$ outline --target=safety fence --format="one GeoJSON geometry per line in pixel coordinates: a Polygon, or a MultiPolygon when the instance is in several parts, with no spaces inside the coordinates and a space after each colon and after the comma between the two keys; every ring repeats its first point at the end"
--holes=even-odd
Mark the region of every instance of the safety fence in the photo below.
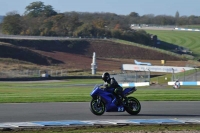
{"type": "Polygon", "coordinates": [[[111,72],[111,77],[113,77],[119,82],[150,82],[150,72],[148,71],[121,71],[123,72],[116,74],[112,74],[111,72]]]}
{"type": "Polygon", "coordinates": [[[177,81],[175,80],[184,81],[200,81],[200,69],[198,68],[195,69],[186,71],[185,71],[178,73],[172,73],[171,81],[177,81]]]}
{"type": "Polygon", "coordinates": [[[44,77],[49,76],[57,77],[60,76],[67,76],[67,70],[45,70],[47,71],[43,70],[12,70],[8,71],[0,71],[0,78],[9,78],[24,77],[39,77],[46,76],[44,77]]]}
{"type": "MultiPolygon", "coordinates": [[[[142,82],[149,82],[157,84],[168,81],[177,81],[175,80],[184,81],[200,81],[200,69],[192,69],[194,70],[185,71],[178,73],[169,73],[166,75],[157,75],[151,74],[154,72],[148,71],[122,71],[116,72],[110,71],[111,77],[114,77],[117,81],[122,83],[125,82],[135,82],[133,83],[142,82]]],[[[29,78],[38,77],[56,77],[75,76],[101,76],[102,73],[98,72],[98,74],[94,75],[91,74],[91,70],[84,71],[83,73],[79,72],[73,72],[63,69],[61,70],[14,70],[4,71],[0,71],[0,78],[18,78],[31,77],[29,78]]]]}
{"type": "Polygon", "coordinates": [[[123,71],[120,73],[110,75],[115,78],[117,81],[122,82],[136,82],[134,83],[141,82],[150,82],[150,84],[155,84],[166,83],[168,81],[177,81],[175,80],[184,81],[200,81],[200,69],[196,68],[191,70],[185,71],[178,73],[164,73],[156,75],[156,74],[150,71],[123,71]]]}
{"type": "MultiPolygon", "coordinates": [[[[16,78],[31,77],[29,78],[36,77],[58,77],[71,76],[71,72],[66,70],[11,70],[9,71],[0,71],[0,78],[16,78]]],[[[125,71],[114,73],[116,72],[110,71],[112,72],[108,72],[112,75],[110,76],[113,77],[119,82],[149,82],[150,80],[150,72],[140,71],[125,71]]],[[[79,73],[78,72],[74,72],[76,75],[73,76],[81,76],[77,74],[79,73]]],[[[90,75],[87,76],[92,76],[91,72],[90,70],[90,75]]],[[[100,73],[95,76],[101,75],[100,74],[102,73],[100,73]]],[[[96,75],[92,75],[94,76],[96,75]]]]}

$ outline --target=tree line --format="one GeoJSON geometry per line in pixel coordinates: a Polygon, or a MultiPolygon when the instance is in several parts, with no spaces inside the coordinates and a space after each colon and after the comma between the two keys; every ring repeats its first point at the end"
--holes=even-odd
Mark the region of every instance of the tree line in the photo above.
{"type": "Polygon", "coordinates": [[[183,25],[200,24],[200,17],[192,15],[188,17],[186,16],[180,16],[178,10],[174,16],[162,15],[155,16],[151,14],[140,16],[137,12],[132,12],[128,15],[118,15],[114,13],[96,12],[92,13],[86,12],[69,12],[59,13],[55,11],[51,5],[44,5],[44,3],[40,1],[36,1],[38,2],[33,2],[28,5],[25,9],[25,14],[21,15],[14,11],[7,13],[2,22],[0,26],[1,26],[2,33],[12,35],[26,35],[49,36],[66,36],[73,37],[71,36],[78,37],[95,37],[100,38],[105,37],[109,38],[109,37],[122,39],[139,43],[148,45],[152,44],[151,40],[151,36],[144,31],[140,30],[138,31],[131,30],[130,27],[131,24],[145,24],[168,25],[183,25]]]}

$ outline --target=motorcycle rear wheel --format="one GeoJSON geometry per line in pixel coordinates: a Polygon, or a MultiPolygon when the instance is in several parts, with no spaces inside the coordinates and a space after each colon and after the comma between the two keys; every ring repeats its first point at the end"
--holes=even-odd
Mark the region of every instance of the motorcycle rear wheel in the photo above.
{"type": "Polygon", "coordinates": [[[136,115],[140,112],[141,108],[141,104],[140,103],[136,98],[132,97],[127,97],[127,99],[125,109],[128,113],[132,115],[136,115]]]}
{"type": "Polygon", "coordinates": [[[101,100],[99,106],[97,102],[97,101],[98,100],[93,98],[90,103],[90,109],[92,113],[96,115],[100,115],[104,114],[105,110],[105,103],[102,101],[101,100]]]}

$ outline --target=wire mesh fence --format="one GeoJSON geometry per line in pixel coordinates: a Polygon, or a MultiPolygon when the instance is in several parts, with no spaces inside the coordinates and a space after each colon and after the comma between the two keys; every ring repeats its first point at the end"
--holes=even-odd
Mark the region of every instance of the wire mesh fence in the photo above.
{"type": "Polygon", "coordinates": [[[197,68],[192,70],[186,71],[185,71],[178,73],[172,73],[172,79],[171,77],[172,81],[178,80],[181,81],[200,81],[200,69],[197,68]]]}
{"type": "MultiPolygon", "coordinates": [[[[0,71],[0,78],[7,78],[34,77],[41,77],[46,74],[49,76],[54,77],[70,76],[71,74],[72,73],[68,71],[63,69],[61,70],[20,70],[14,70],[4,71],[0,71]]],[[[110,71],[112,72],[108,72],[112,75],[110,76],[113,77],[119,82],[150,82],[152,75],[150,74],[153,72],[149,71],[122,71],[118,72],[110,71]]],[[[153,82],[158,83],[164,81],[162,80],[175,81],[177,80],[182,81],[200,81],[200,69],[192,69],[194,70],[185,71],[178,73],[170,73],[171,77],[167,77],[167,80],[166,77],[167,76],[163,75],[159,76],[152,81],[151,82],[153,82]]],[[[90,77],[91,76],[91,72],[90,72],[86,72],[89,74],[90,73],[90,77]]],[[[84,75],[83,73],[82,75],[84,75]]],[[[78,76],[80,76],[79,74],[78,76]]]]}
{"type": "Polygon", "coordinates": [[[117,74],[112,74],[111,72],[111,77],[113,77],[119,82],[149,82],[150,80],[150,71],[122,71],[121,73],[117,74]]]}
{"type": "Polygon", "coordinates": [[[56,77],[59,76],[67,76],[67,70],[50,70],[46,71],[42,70],[10,70],[8,71],[1,71],[0,74],[0,78],[10,78],[25,77],[42,77],[45,73],[45,77],[47,75],[56,77]]]}

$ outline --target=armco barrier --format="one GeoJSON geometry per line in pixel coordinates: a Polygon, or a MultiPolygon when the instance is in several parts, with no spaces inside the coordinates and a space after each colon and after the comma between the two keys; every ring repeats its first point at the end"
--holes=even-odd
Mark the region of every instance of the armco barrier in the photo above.
{"type": "Polygon", "coordinates": [[[72,79],[100,79],[101,81],[101,76],[64,76],[60,77],[35,77],[29,78],[31,77],[16,78],[0,78],[0,81],[35,81],[50,80],[57,80],[72,79]]]}
{"type": "MultiPolygon", "coordinates": [[[[180,81],[180,85],[183,86],[196,86],[200,85],[200,81],[180,81]]],[[[168,82],[168,85],[174,85],[175,81],[171,82],[168,82]]]]}
{"type": "Polygon", "coordinates": [[[188,31],[200,31],[200,29],[192,29],[180,28],[175,28],[175,30],[188,31]]]}
{"type": "Polygon", "coordinates": [[[132,82],[128,83],[119,83],[120,86],[125,87],[134,87],[145,86],[149,86],[151,84],[148,82],[139,82],[133,83],[135,82],[132,82]]]}
{"type": "MultiPolygon", "coordinates": [[[[72,79],[97,79],[101,80],[101,76],[64,76],[60,77],[37,77],[29,78],[31,77],[15,78],[0,78],[0,81],[35,81],[50,80],[57,80],[72,79]]],[[[120,86],[125,87],[135,87],[144,86],[148,86],[151,84],[148,82],[130,82],[128,83],[119,83],[120,86]]]]}

